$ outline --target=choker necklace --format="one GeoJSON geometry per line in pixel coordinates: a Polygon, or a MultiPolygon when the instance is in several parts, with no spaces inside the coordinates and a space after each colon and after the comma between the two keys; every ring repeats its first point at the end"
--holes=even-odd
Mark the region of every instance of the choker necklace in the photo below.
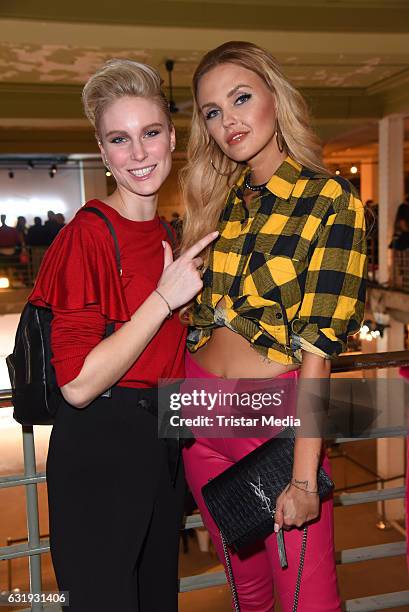
{"type": "Polygon", "coordinates": [[[245,188],[255,192],[261,192],[265,187],[267,183],[267,182],[263,184],[257,185],[251,185],[249,180],[250,174],[248,174],[245,179],[244,184],[245,188]]]}

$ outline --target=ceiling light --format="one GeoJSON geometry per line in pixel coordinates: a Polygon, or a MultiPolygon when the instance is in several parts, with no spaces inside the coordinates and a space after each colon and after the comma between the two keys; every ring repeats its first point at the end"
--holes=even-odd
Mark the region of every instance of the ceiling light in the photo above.
{"type": "Polygon", "coordinates": [[[358,172],[358,168],[354,165],[352,166],[351,166],[350,170],[351,174],[356,174],[358,172]]]}
{"type": "Polygon", "coordinates": [[[9,279],[6,277],[0,277],[0,289],[5,289],[9,288],[10,284],[9,279]]]}
{"type": "Polygon", "coordinates": [[[335,169],[335,174],[338,175],[340,175],[340,171],[338,168],[336,171],[335,169]]]}

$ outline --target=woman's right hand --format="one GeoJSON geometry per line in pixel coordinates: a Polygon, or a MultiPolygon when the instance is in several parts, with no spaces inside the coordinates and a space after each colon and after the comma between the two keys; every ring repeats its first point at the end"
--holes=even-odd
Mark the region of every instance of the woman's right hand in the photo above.
{"type": "Polygon", "coordinates": [[[203,259],[198,256],[218,235],[218,232],[212,232],[201,239],[182,254],[178,259],[174,261],[171,247],[168,242],[163,241],[164,251],[164,267],[162,275],[157,286],[158,289],[173,310],[189,302],[202,289],[203,285],[200,268],[203,264],[203,259]]]}

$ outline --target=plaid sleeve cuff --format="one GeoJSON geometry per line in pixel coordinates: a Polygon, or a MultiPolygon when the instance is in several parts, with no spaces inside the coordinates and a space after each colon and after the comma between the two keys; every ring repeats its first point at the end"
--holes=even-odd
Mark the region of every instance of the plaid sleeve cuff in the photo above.
{"type": "Polygon", "coordinates": [[[293,333],[291,336],[291,345],[294,351],[300,349],[317,355],[330,360],[331,356],[321,349],[301,336],[297,334],[293,333]]]}
{"type": "Polygon", "coordinates": [[[293,341],[300,343],[298,348],[320,355],[329,359],[337,356],[341,353],[346,351],[347,345],[347,336],[357,331],[356,329],[352,329],[352,320],[347,329],[345,324],[342,329],[336,330],[332,327],[321,327],[317,324],[296,319],[292,322],[292,328],[293,332],[292,337],[293,341]]]}

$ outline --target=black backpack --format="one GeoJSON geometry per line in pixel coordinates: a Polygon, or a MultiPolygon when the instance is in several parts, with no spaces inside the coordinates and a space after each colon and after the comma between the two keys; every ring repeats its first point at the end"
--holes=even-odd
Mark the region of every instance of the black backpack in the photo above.
{"type": "MultiPolygon", "coordinates": [[[[51,324],[53,317],[51,309],[34,305],[28,302],[22,312],[16,333],[14,350],[6,359],[12,390],[12,402],[14,409],[13,417],[22,425],[49,425],[53,423],[57,409],[63,398],[57,383],[54,369],[51,363],[52,354],[51,347],[51,324]]],[[[114,242],[117,268],[120,276],[122,274],[118,241],[113,227],[109,219],[98,208],[88,207],[80,210],[86,212],[98,215],[106,223],[114,242]]],[[[109,336],[114,330],[114,322],[106,326],[105,337],[109,336]]],[[[166,224],[162,222],[173,246],[174,240],[172,232],[166,224]]],[[[110,398],[110,388],[102,396],[110,398]]]]}

